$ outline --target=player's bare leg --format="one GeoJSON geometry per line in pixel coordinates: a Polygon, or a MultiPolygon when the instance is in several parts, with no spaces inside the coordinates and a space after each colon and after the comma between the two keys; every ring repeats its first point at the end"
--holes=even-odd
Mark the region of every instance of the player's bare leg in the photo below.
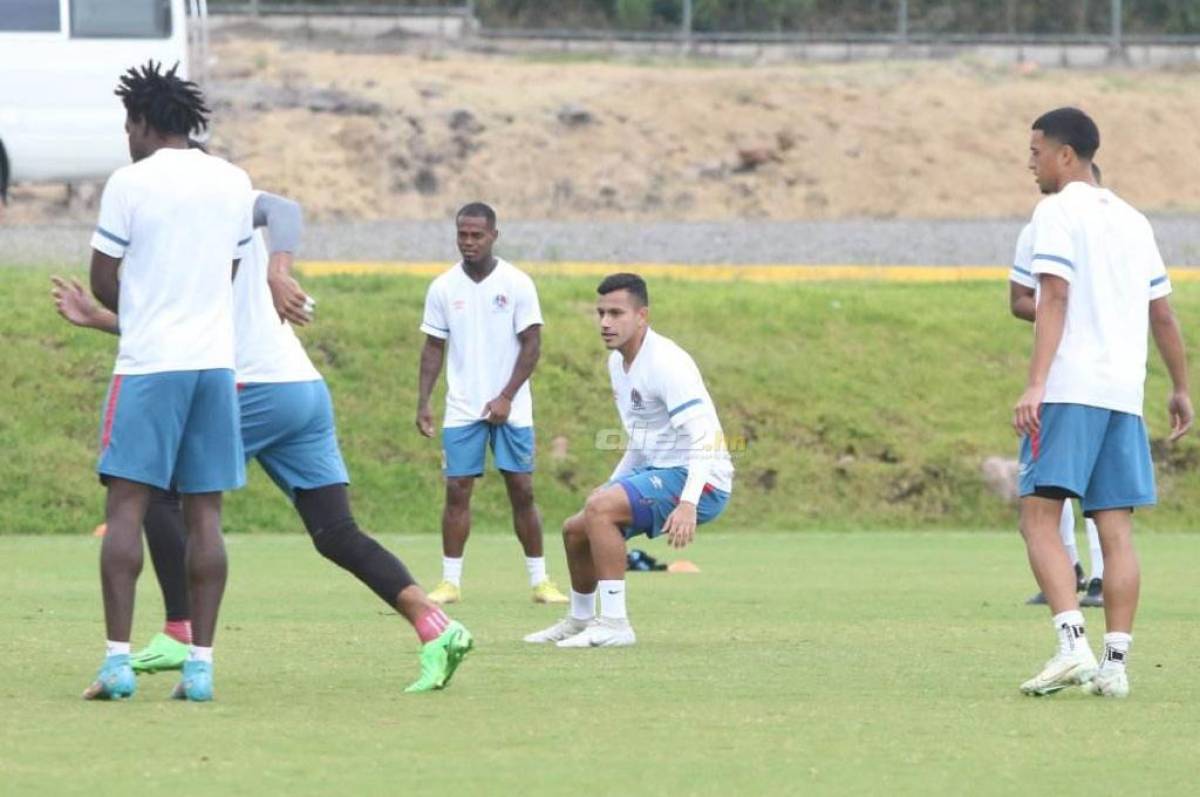
{"type": "Polygon", "coordinates": [[[544,554],[541,516],[534,499],[532,474],[502,471],[512,510],[514,530],[523,548],[533,600],[539,603],[567,603],[568,599],[548,577],[544,554]]]}
{"type": "Polygon", "coordinates": [[[192,618],[192,647],[182,669],[182,678],[172,694],[173,698],[207,702],[213,698],[212,650],[218,616],[227,578],[227,561],[221,529],[222,494],[218,492],[184,494],[182,501],[183,515],[187,531],[186,562],[192,618]]]}
{"type": "Polygon", "coordinates": [[[1084,630],[1083,617],[1078,608],[1075,574],[1059,533],[1059,523],[1063,509],[1063,499],[1029,496],[1022,499],[1020,527],[1033,573],[1051,609],[1058,645],[1056,654],[1035,677],[1022,684],[1021,691],[1031,695],[1048,695],[1075,684],[1086,683],[1094,675],[1097,665],[1094,655],[1088,646],[1084,630]]]}
{"type": "Polygon", "coordinates": [[[525,636],[524,641],[535,643],[556,643],[582,632],[595,618],[596,578],[587,536],[585,513],[580,511],[566,520],[563,525],[562,534],[571,582],[570,608],[565,618],[549,627],[525,636]]]}
{"type": "Polygon", "coordinates": [[[445,482],[445,499],[442,521],[443,565],[443,579],[429,594],[430,599],[439,604],[456,603],[461,597],[461,575],[466,542],[469,536],[471,519],[470,504],[475,479],[471,477],[446,477],[445,482]]]}
{"type": "Polygon", "coordinates": [[[106,533],[102,543],[100,558],[101,582],[107,640],[105,661],[96,678],[82,694],[85,699],[118,699],[130,697],[137,687],[130,661],[129,648],[137,580],[143,563],[141,527],[149,500],[150,489],[147,485],[112,477],[107,480],[106,533]]]}
{"type": "Polygon", "coordinates": [[[599,617],[582,632],[557,643],[558,647],[573,648],[619,646],[633,645],[637,640],[626,614],[624,576],[626,564],[626,545],[622,528],[632,523],[632,511],[626,491],[618,485],[611,485],[595,492],[588,498],[583,511],[584,526],[593,566],[600,611],[599,617]]]}
{"type": "Polygon", "coordinates": [[[107,530],[101,546],[100,565],[107,638],[113,641],[128,642],[131,634],[136,584],[143,565],[143,552],[141,530],[150,495],[150,489],[147,485],[118,478],[109,478],[106,513],[107,530]]]}
{"type": "Polygon", "coordinates": [[[1140,594],[1140,567],[1132,540],[1132,513],[1126,509],[1099,511],[1094,516],[1103,551],[1104,567],[1103,593],[1106,622],[1105,646],[1100,668],[1095,677],[1085,688],[1093,694],[1100,696],[1125,697],[1129,692],[1126,664],[1132,637],[1132,629],[1140,594]]]}

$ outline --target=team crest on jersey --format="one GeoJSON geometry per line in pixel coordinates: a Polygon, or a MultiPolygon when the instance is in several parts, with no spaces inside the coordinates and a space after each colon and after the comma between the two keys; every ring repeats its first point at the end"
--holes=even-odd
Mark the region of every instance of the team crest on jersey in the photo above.
{"type": "Polygon", "coordinates": [[[630,398],[633,408],[640,411],[644,409],[644,402],[643,398],[637,389],[634,387],[631,391],[630,398]]]}
{"type": "Polygon", "coordinates": [[[495,295],[492,301],[494,310],[498,312],[504,312],[508,307],[509,303],[509,299],[505,294],[501,293],[495,295]]]}

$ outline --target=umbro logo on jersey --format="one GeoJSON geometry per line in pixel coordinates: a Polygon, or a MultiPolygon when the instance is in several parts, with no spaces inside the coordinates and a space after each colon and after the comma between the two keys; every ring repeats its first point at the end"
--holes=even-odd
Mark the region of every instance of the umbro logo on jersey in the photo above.
{"type": "Polygon", "coordinates": [[[466,301],[462,299],[455,299],[452,304],[452,308],[457,311],[465,309],[466,305],[466,301]]]}
{"type": "Polygon", "coordinates": [[[630,398],[632,405],[635,410],[644,410],[644,403],[643,398],[637,389],[635,388],[631,390],[630,398]]]}

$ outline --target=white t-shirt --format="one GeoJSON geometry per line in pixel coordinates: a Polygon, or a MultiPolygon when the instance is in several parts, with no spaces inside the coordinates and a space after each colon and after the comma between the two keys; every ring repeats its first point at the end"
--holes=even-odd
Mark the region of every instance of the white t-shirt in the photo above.
{"type": "Polygon", "coordinates": [[[98,225],[90,244],[97,251],[122,260],[119,284],[119,348],[114,374],[139,374],[235,367],[231,261],[244,256],[252,234],[251,184],[246,172],[225,161],[196,150],[163,148],[141,161],[120,168],[109,178],[102,196],[98,225]]]}
{"type": "Polygon", "coordinates": [[[628,438],[627,456],[632,456],[629,466],[664,468],[688,466],[692,442],[683,425],[696,416],[707,416],[707,425],[714,433],[711,467],[707,483],[725,492],[732,490],[733,467],[716,410],[696,364],[689,354],[671,340],[648,329],[643,343],[627,373],[621,352],[613,350],[609,359],[610,378],[617,408],[628,438]]]}
{"type": "MultiPolygon", "coordinates": [[[[428,335],[448,341],[446,410],[443,427],[450,428],[464,426],[480,421],[485,404],[498,396],[510,379],[520,351],[519,334],[530,327],[543,324],[536,288],[531,278],[506,261],[498,258],[495,268],[483,281],[476,283],[467,274],[461,262],[434,280],[427,293],[421,331],[428,335]]],[[[517,427],[533,426],[531,386],[528,379],[519,389],[513,399],[508,423],[517,427]]]]}
{"type": "Polygon", "coordinates": [[[289,323],[281,321],[276,311],[267,281],[267,267],[269,256],[260,230],[256,230],[249,254],[240,264],[234,283],[234,309],[237,382],[248,384],[300,382],[317,380],[321,378],[289,323]]]}
{"type": "Polygon", "coordinates": [[[1171,286],[1148,219],[1108,190],[1076,181],[1038,203],[1033,218],[1032,272],[1040,279],[1049,273],[1070,283],[1064,333],[1049,373],[1045,402],[1082,404],[1138,415],[1143,411],[1149,324],[1149,302],[1170,294],[1171,286]]]}
{"type": "Polygon", "coordinates": [[[1019,235],[1014,256],[1012,267],[1009,274],[1009,281],[1034,290],[1037,286],[1037,279],[1032,272],[1033,247],[1032,222],[1024,226],[1019,235]]]}

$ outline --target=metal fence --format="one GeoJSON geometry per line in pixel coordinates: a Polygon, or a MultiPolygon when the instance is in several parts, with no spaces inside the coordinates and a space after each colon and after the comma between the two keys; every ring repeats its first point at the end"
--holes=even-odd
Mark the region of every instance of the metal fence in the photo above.
{"type": "Polygon", "coordinates": [[[212,13],[402,16],[452,15],[473,18],[478,35],[495,38],[610,39],[695,42],[786,42],[824,41],[914,43],[1027,43],[1102,44],[1117,49],[1140,44],[1200,44],[1200,0],[412,0],[312,0],[303,3],[278,0],[209,3],[212,13]]]}

